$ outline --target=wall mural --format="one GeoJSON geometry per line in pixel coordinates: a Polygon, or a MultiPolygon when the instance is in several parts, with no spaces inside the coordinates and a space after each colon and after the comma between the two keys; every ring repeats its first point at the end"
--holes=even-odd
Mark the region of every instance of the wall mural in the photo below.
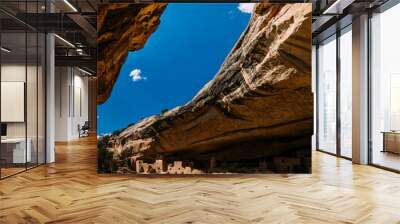
{"type": "Polygon", "coordinates": [[[126,3],[122,4],[104,4],[98,10],[98,173],[162,174],[219,174],[242,173],[311,173],[311,138],[313,131],[313,96],[311,90],[311,3],[283,4],[255,3],[194,4],[161,3],[139,4],[126,3]]]}

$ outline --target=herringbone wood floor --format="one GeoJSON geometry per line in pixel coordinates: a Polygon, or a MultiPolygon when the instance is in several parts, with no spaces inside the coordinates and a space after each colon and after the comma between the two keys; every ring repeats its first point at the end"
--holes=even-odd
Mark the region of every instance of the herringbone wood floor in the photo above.
{"type": "Polygon", "coordinates": [[[19,175],[0,181],[0,223],[152,223],[374,223],[400,223],[400,175],[371,167],[354,165],[348,161],[317,152],[313,153],[313,175],[275,175],[228,177],[143,177],[108,175],[97,175],[96,170],[96,142],[93,137],[72,143],[57,145],[57,163],[43,166],[19,175]]]}

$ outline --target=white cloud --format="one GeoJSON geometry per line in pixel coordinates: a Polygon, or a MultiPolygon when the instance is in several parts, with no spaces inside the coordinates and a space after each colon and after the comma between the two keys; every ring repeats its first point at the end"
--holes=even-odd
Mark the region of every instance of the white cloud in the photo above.
{"type": "Polygon", "coordinates": [[[139,69],[134,69],[134,71],[133,69],[129,75],[130,78],[131,76],[132,80],[132,81],[136,82],[137,81],[145,80],[148,78],[146,77],[141,76],[141,70],[139,69]]]}
{"type": "Polygon", "coordinates": [[[249,13],[251,14],[255,5],[255,3],[239,3],[238,9],[242,12],[245,13],[249,13]]]}
{"type": "Polygon", "coordinates": [[[107,136],[111,136],[111,133],[100,133],[102,134],[98,134],[97,137],[99,140],[104,137],[107,136]]]}

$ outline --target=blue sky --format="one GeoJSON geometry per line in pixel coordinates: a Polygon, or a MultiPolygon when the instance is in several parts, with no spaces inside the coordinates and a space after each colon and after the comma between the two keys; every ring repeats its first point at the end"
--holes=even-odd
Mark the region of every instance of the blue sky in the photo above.
{"type": "Polygon", "coordinates": [[[160,113],[164,109],[170,109],[188,102],[218,71],[224,60],[246,27],[251,15],[252,4],[222,3],[174,4],[170,3],[162,15],[160,25],[148,40],[143,49],[135,52],[130,52],[121,70],[110,98],[104,103],[98,106],[98,134],[110,133],[115,130],[127,127],[131,123],[135,123],[145,117],[160,113]]]}

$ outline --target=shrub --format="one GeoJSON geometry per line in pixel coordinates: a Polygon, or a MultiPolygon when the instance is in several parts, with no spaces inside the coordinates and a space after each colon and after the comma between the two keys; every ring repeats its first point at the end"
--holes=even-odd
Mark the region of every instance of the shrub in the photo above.
{"type": "Polygon", "coordinates": [[[113,131],[112,135],[118,135],[123,131],[121,130],[117,130],[113,131]]]}
{"type": "Polygon", "coordinates": [[[167,112],[169,109],[165,108],[161,110],[161,115],[167,112]]]}
{"type": "Polygon", "coordinates": [[[111,173],[116,171],[118,167],[117,168],[117,163],[113,158],[113,152],[109,151],[107,148],[108,143],[109,139],[109,136],[104,136],[104,137],[98,140],[98,165],[97,169],[98,173],[111,173]]]}

